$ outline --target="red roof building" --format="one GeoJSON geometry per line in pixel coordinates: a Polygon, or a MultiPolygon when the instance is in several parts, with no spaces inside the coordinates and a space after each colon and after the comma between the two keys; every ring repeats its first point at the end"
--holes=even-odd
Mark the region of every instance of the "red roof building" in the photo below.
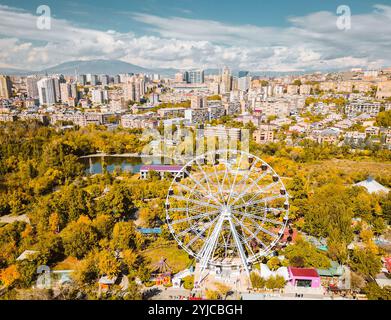
{"type": "Polygon", "coordinates": [[[302,268],[288,267],[288,271],[291,285],[292,285],[296,287],[306,287],[319,288],[321,284],[321,280],[319,275],[316,269],[312,268],[302,268]]]}

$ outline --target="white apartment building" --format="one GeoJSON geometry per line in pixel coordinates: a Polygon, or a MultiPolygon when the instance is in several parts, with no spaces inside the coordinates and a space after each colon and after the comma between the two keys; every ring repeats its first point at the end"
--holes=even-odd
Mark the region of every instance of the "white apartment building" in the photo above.
{"type": "Polygon", "coordinates": [[[37,83],[39,98],[40,105],[52,105],[56,103],[57,102],[56,95],[55,83],[53,78],[46,77],[38,81],[37,82],[37,83]]]}

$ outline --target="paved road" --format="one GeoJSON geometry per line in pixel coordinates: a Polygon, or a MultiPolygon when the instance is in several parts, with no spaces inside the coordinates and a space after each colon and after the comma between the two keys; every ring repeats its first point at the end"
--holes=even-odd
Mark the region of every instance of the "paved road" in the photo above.
{"type": "Polygon", "coordinates": [[[152,300],[178,300],[182,298],[180,297],[186,297],[187,299],[190,295],[190,290],[187,290],[183,288],[175,288],[171,287],[167,288],[163,286],[156,286],[149,288],[144,288],[143,293],[147,295],[149,290],[151,296],[149,298],[152,300]]]}
{"type": "Polygon", "coordinates": [[[30,223],[30,221],[27,215],[25,214],[17,216],[13,215],[9,215],[1,216],[0,219],[0,223],[12,223],[18,221],[23,221],[27,223],[30,223]]]}

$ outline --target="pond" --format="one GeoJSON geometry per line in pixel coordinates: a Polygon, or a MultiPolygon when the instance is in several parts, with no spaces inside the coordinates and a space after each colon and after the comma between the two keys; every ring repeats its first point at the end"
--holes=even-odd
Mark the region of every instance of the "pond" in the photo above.
{"type": "Polygon", "coordinates": [[[85,166],[85,172],[88,174],[100,174],[107,170],[107,172],[112,173],[116,170],[122,172],[139,173],[142,165],[149,164],[163,164],[163,158],[150,156],[144,157],[131,157],[109,156],[103,156],[101,157],[91,157],[81,158],[80,160],[85,166]]]}

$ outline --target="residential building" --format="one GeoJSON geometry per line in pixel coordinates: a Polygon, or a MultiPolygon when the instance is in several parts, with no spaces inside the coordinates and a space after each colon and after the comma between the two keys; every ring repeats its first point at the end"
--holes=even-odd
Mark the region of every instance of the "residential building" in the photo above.
{"type": "Polygon", "coordinates": [[[191,123],[200,123],[200,124],[204,123],[209,120],[209,112],[208,108],[192,108],[190,109],[186,109],[185,112],[185,119],[189,121],[191,123]]]}
{"type": "Polygon", "coordinates": [[[297,85],[290,84],[292,85],[288,85],[287,88],[287,94],[290,95],[294,95],[298,94],[299,90],[299,86],[297,85]]]}
{"type": "Polygon", "coordinates": [[[391,81],[386,81],[378,83],[377,87],[376,98],[378,99],[382,99],[391,97],[391,81]]]}
{"type": "Polygon", "coordinates": [[[185,71],[184,76],[185,82],[190,83],[204,83],[204,70],[191,70],[189,71],[185,71]]]}
{"type": "Polygon", "coordinates": [[[90,83],[93,87],[94,86],[98,85],[98,76],[96,75],[92,75],[91,73],[90,77],[91,77],[90,83]]]}
{"type": "Polygon", "coordinates": [[[262,144],[266,143],[273,142],[274,138],[274,131],[272,130],[255,130],[253,133],[253,138],[256,143],[262,144]]]}
{"type": "Polygon", "coordinates": [[[232,77],[230,69],[228,67],[224,67],[221,78],[222,80],[221,89],[222,93],[227,93],[231,91],[232,89],[232,77]]]}
{"type": "Polygon", "coordinates": [[[102,86],[107,86],[109,83],[109,76],[107,75],[100,75],[100,82],[102,86]]]}
{"type": "Polygon", "coordinates": [[[103,102],[103,91],[98,89],[96,89],[91,91],[91,101],[96,104],[102,104],[103,102]]]}
{"type": "Polygon", "coordinates": [[[58,102],[56,93],[55,84],[55,80],[56,79],[47,77],[42,79],[37,82],[39,97],[40,105],[50,105],[54,104],[58,102]]]}
{"type": "Polygon", "coordinates": [[[235,128],[228,128],[228,129],[223,126],[206,126],[204,129],[204,136],[207,137],[216,137],[220,139],[239,140],[241,139],[241,129],[235,128]]]}
{"type": "Polygon", "coordinates": [[[191,97],[191,108],[194,109],[206,108],[208,106],[207,102],[207,98],[202,96],[195,95],[191,97]]]}
{"type": "Polygon", "coordinates": [[[3,98],[7,99],[11,98],[12,94],[12,84],[9,76],[5,75],[0,75],[0,98],[3,98]]]}
{"type": "Polygon", "coordinates": [[[378,114],[380,112],[381,104],[380,102],[372,102],[364,101],[358,100],[360,101],[355,101],[350,103],[345,106],[345,113],[349,115],[359,114],[360,113],[365,113],[374,116],[378,114]]]}
{"type": "Polygon", "coordinates": [[[39,79],[39,77],[34,75],[32,76],[28,76],[26,79],[26,85],[27,93],[28,97],[35,99],[37,99],[39,98],[39,94],[38,89],[37,82],[39,79]]]}
{"type": "Polygon", "coordinates": [[[80,85],[85,86],[87,82],[87,80],[86,75],[82,74],[77,76],[77,81],[80,85]]]}

